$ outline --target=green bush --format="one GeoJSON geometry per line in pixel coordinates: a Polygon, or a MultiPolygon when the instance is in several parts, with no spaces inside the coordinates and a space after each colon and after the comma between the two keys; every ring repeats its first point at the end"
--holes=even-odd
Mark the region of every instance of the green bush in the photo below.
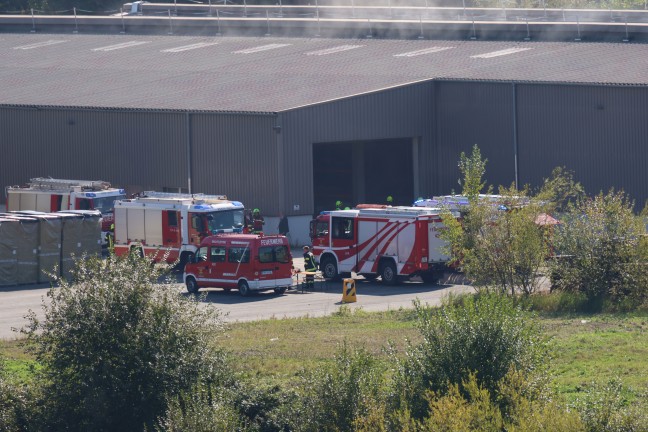
{"type": "Polygon", "coordinates": [[[551,270],[553,284],[558,290],[579,292],[586,295],[591,309],[601,311],[607,302],[610,306],[619,305],[622,310],[633,304],[637,307],[645,303],[648,296],[648,269],[644,257],[643,239],[645,235],[645,228],[642,220],[634,215],[632,202],[623,193],[611,191],[607,194],[600,194],[591,199],[582,199],[569,207],[569,211],[563,217],[561,227],[555,233],[555,247],[564,258],[552,261],[551,270]]]}
{"type": "Polygon", "coordinates": [[[171,396],[193,388],[197,383],[206,382],[216,385],[229,381],[222,356],[211,347],[213,337],[221,331],[222,323],[214,309],[204,308],[192,297],[183,297],[174,285],[157,283],[163,272],[153,267],[146,258],[131,257],[126,258],[90,259],[80,261],[74,273],[74,283],[59,280],[61,288],[49,290],[50,302],[42,305],[44,317],[42,321],[32,312],[29,317],[30,323],[25,332],[39,362],[43,367],[38,378],[41,389],[41,398],[36,405],[41,407],[40,428],[44,430],[112,431],[119,430],[137,431],[152,426],[156,418],[165,413],[167,400],[171,396]]]}
{"type": "Polygon", "coordinates": [[[237,409],[202,387],[175,397],[170,400],[166,413],[158,422],[155,428],[157,432],[242,432],[251,430],[241,418],[237,409]]]}
{"type": "Polygon", "coordinates": [[[542,391],[546,383],[546,366],[548,362],[548,342],[538,327],[520,307],[516,307],[511,298],[494,294],[482,294],[473,296],[464,296],[438,309],[434,309],[415,304],[418,315],[418,327],[424,340],[418,345],[409,347],[396,373],[392,395],[394,409],[409,409],[415,419],[423,419],[427,413],[426,392],[431,391],[444,396],[453,384],[463,391],[461,386],[472,373],[476,374],[477,383],[488,391],[495,400],[499,397],[498,386],[501,379],[513,368],[523,374],[531,387],[525,391],[542,391]]]}
{"type": "Polygon", "coordinates": [[[299,405],[293,427],[295,431],[332,432],[338,431],[369,430],[369,425],[374,425],[378,431],[384,425],[383,416],[384,397],[381,391],[383,387],[383,371],[373,356],[361,348],[352,350],[344,344],[336,355],[334,364],[323,367],[305,376],[301,386],[299,405]]]}
{"type": "Polygon", "coordinates": [[[637,432],[648,431],[648,405],[644,400],[643,404],[632,404],[624,395],[624,389],[620,379],[613,379],[602,385],[596,384],[589,385],[583,395],[578,398],[572,405],[579,413],[589,432],[637,432]]]}
{"type": "Polygon", "coordinates": [[[549,292],[542,292],[529,296],[520,297],[516,298],[516,302],[532,311],[548,314],[573,313],[585,313],[590,311],[588,300],[585,294],[577,292],[559,291],[549,292]]]}

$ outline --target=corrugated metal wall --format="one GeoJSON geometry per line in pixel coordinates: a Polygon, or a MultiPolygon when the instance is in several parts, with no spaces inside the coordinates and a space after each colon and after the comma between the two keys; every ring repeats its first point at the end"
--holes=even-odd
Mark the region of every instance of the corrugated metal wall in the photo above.
{"type": "Polygon", "coordinates": [[[511,84],[472,82],[450,82],[442,81],[436,83],[436,138],[438,157],[434,169],[438,177],[438,186],[432,193],[439,194],[460,193],[462,188],[457,181],[462,177],[457,165],[462,151],[470,155],[473,145],[478,144],[483,158],[488,159],[485,178],[488,184],[498,185],[510,185],[515,179],[513,148],[513,104],[511,84]]]}
{"type": "Polygon", "coordinates": [[[594,194],[602,190],[606,192],[612,187],[625,190],[642,207],[648,195],[648,89],[627,87],[562,85],[518,85],[518,125],[520,182],[525,183],[540,184],[543,178],[548,177],[555,166],[565,166],[575,172],[576,179],[581,182],[589,194],[594,194]]]}
{"type": "Polygon", "coordinates": [[[216,193],[225,193],[230,199],[241,200],[247,208],[260,208],[263,213],[276,216],[281,210],[279,204],[281,191],[278,186],[278,170],[277,133],[273,128],[275,124],[275,116],[266,115],[226,114],[193,114],[191,119],[193,132],[192,141],[192,166],[193,190],[197,192],[216,193]]]}
{"type": "Polygon", "coordinates": [[[164,186],[177,187],[185,186],[187,181],[185,139],[185,123],[183,115],[168,113],[124,112],[54,109],[34,109],[0,108],[1,153],[0,186],[24,183],[33,177],[50,176],[57,178],[100,179],[122,186],[137,185],[147,188],[164,186]]]}
{"type": "MultiPolygon", "coordinates": [[[[282,185],[285,192],[285,208],[289,215],[300,214],[313,214],[313,170],[312,151],[314,143],[366,141],[393,138],[422,137],[420,157],[421,164],[420,187],[423,192],[432,187],[433,180],[428,166],[433,159],[432,129],[434,116],[432,111],[433,83],[426,82],[298,109],[279,114],[279,121],[282,127],[282,150],[285,163],[282,185]],[[294,205],[299,205],[300,211],[292,211],[294,205]]],[[[404,173],[385,173],[385,175],[401,175],[404,173]]]]}

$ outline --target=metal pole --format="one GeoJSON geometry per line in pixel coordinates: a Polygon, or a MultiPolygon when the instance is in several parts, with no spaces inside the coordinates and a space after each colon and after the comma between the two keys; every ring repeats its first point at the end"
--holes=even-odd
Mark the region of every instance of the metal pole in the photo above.
{"type": "Polygon", "coordinates": [[[374,37],[373,36],[372,32],[372,28],[370,18],[368,18],[369,30],[369,34],[365,37],[370,38],[374,37]]]}
{"type": "Polygon", "coordinates": [[[316,0],[316,14],[318,21],[318,25],[319,23],[319,7],[318,0],[316,0]]]}
{"type": "Polygon", "coordinates": [[[579,20],[579,16],[577,16],[577,25],[578,37],[574,40],[577,41],[581,41],[580,27],[579,20]]]}
{"type": "Polygon", "coordinates": [[[177,17],[177,0],[174,0],[174,12],[176,15],[177,17]]]}
{"type": "Polygon", "coordinates": [[[270,31],[269,16],[268,10],[266,8],[266,16],[267,28],[267,32],[265,36],[269,36],[271,35],[270,31]]]}
{"type": "Polygon", "coordinates": [[[172,20],[171,13],[170,9],[168,9],[169,26],[169,30],[168,34],[171,35],[173,34],[172,20]]]}
{"type": "Polygon", "coordinates": [[[218,10],[217,8],[217,34],[215,35],[219,36],[221,35],[220,20],[219,8],[218,10]]]}
{"type": "Polygon", "coordinates": [[[211,0],[209,0],[209,7],[208,16],[211,17],[212,17],[212,5],[211,0]]]}
{"type": "Polygon", "coordinates": [[[419,33],[418,39],[424,39],[423,33],[422,20],[422,15],[421,13],[419,17],[420,27],[420,35],[419,33]]]}
{"type": "Polygon", "coordinates": [[[123,8],[120,8],[121,19],[122,25],[122,31],[119,33],[124,34],[125,34],[125,25],[123,12],[123,8]]]}
{"type": "Polygon", "coordinates": [[[321,33],[320,19],[319,14],[319,10],[316,10],[317,24],[317,28],[318,28],[317,32],[316,37],[320,37],[321,33]]]}
{"type": "Polygon", "coordinates": [[[247,5],[246,0],[244,0],[244,16],[247,17],[247,5]]]}
{"type": "Polygon", "coordinates": [[[31,8],[31,12],[32,26],[31,33],[35,33],[36,31],[35,25],[34,10],[35,9],[31,8]]]}
{"type": "Polygon", "coordinates": [[[75,31],[74,29],[73,33],[78,33],[78,24],[77,20],[76,7],[73,7],[74,18],[75,24],[75,31]]]}
{"type": "MultiPolygon", "coordinates": [[[[282,1],[280,0],[279,1],[280,17],[283,17],[282,6],[282,1]]],[[[316,3],[317,5],[317,2],[316,3]]]]}
{"type": "Polygon", "coordinates": [[[475,40],[477,39],[476,36],[475,22],[473,18],[472,22],[472,26],[473,34],[470,38],[471,40],[475,40]]]}
{"type": "Polygon", "coordinates": [[[529,24],[528,19],[526,19],[526,23],[527,35],[525,39],[523,40],[528,41],[530,41],[531,40],[529,28],[529,24]]]}
{"type": "Polygon", "coordinates": [[[623,42],[629,42],[629,38],[627,18],[626,17],[625,24],[625,30],[626,36],[624,40],[623,38],[623,42]]]}

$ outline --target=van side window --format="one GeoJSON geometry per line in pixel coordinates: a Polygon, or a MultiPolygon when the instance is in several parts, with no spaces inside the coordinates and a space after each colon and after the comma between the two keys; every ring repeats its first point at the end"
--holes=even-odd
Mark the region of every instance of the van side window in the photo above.
{"type": "Polygon", "coordinates": [[[266,246],[259,248],[259,261],[262,263],[268,263],[272,262],[287,263],[290,261],[290,255],[287,246],[266,246]]]}
{"type": "Polygon", "coordinates": [[[280,263],[288,263],[289,261],[289,255],[288,248],[285,246],[276,246],[274,247],[274,251],[275,261],[276,261],[280,263]]]}
{"type": "Polygon", "coordinates": [[[177,212],[173,211],[169,211],[167,212],[168,218],[168,226],[171,227],[177,227],[178,225],[177,216],[177,212]]]}
{"type": "Polygon", "coordinates": [[[328,236],[329,231],[328,230],[328,222],[321,222],[321,221],[316,223],[316,237],[323,237],[328,236]]]}
{"type": "Polygon", "coordinates": [[[250,253],[249,248],[245,247],[233,247],[228,249],[228,262],[233,263],[249,263],[250,253]]]}
{"type": "Polygon", "coordinates": [[[226,252],[224,247],[212,247],[211,250],[211,256],[210,261],[213,262],[225,262],[225,256],[226,252]]]}

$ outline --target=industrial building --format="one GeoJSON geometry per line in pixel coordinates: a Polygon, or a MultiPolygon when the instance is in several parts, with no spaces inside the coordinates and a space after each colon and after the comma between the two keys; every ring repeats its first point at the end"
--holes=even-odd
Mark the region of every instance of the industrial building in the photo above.
{"type": "Polygon", "coordinates": [[[388,194],[400,205],[416,198],[459,191],[457,160],[476,143],[488,160],[486,179],[492,185],[539,185],[557,165],[569,168],[590,193],[611,188],[626,190],[641,206],[648,195],[648,45],[629,43],[554,42],[353,38],[257,37],[43,33],[0,33],[0,186],[25,183],[32,177],[102,179],[133,193],[144,190],[183,191],[222,194],[264,211],[269,231],[276,230],[275,216],[288,214],[295,243],[307,243],[307,224],[314,213],[331,208],[338,199],[349,205],[361,202],[383,202],[388,194]]]}

